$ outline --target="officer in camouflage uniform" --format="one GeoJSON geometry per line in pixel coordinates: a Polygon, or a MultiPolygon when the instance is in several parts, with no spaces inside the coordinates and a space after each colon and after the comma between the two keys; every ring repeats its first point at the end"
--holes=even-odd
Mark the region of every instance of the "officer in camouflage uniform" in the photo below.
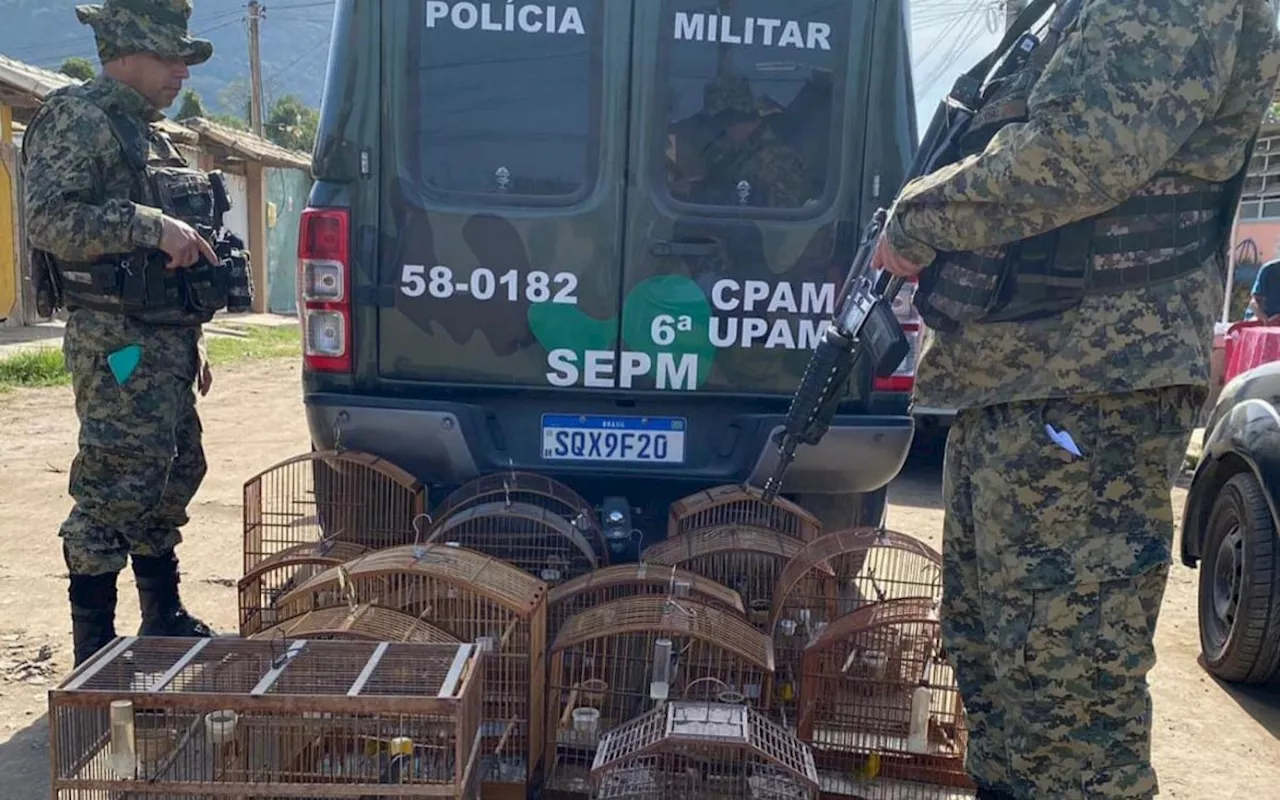
{"type": "MultiPolygon", "coordinates": [[[[916,403],[959,408],[945,454],[944,645],[955,665],[972,732],[968,769],[987,799],[1152,798],[1158,791],[1149,751],[1152,708],[1145,677],[1155,662],[1153,635],[1169,570],[1173,532],[1171,489],[1208,387],[1213,324],[1222,302],[1220,233],[1212,251],[1169,279],[1087,294],[1063,310],[994,322],[980,318],[927,334],[916,378],[916,403]]],[[[1280,74],[1275,6],[1266,0],[1087,0],[1030,94],[1026,120],[1003,127],[982,151],[907,184],[897,200],[872,265],[906,277],[965,253],[984,253],[1060,229],[1059,253],[1082,243],[1076,222],[1107,213],[1130,217],[1093,228],[1113,243],[1090,254],[1092,272],[1171,262],[1196,246],[1169,247],[1205,221],[1229,231],[1234,205],[1213,221],[1193,202],[1160,204],[1160,196],[1222,185],[1240,171],[1280,74]]],[[[1033,291],[1032,281],[1018,279],[1013,292],[1033,291]]]]}
{"type": "Polygon", "coordinates": [[[770,208],[798,208],[807,200],[803,161],[795,150],[767,126],[767,117],[778,110],[763,110],[755,100],[748,80],[745,76],[729,74],[720,77],[705,87],[703,108],[699,116],[698,136],[675,136],[670,157],[677,172],[684,170],[673,185],[673,195],[687,202],[720,205],[745,205],[770,208]],[[706,136],[710,141],[694,143],[706,136]]]}
{"type": "MultiPolygon", "coordinates": [[[[182,539],[179,530],[188,520],[186,509],[206,472],[194,389],[206,394],[212,379],[203,358],[202,328],[174,314],[167,325],[91,307],[70,297],[64,347],[80,423],[79,450],[70,470],[69,490],[76,504],[59,531],[70,578],[69,596],[77,667],[114,636],[117,577],[131,555],[142,615],[141,635],[210,636],[213,631],[186,612],[179,598],[176,546],[182,539]]],[[[188,36],[189,0],[108,0],[102,5],[77,7],[78,19],[93,28],[104,73],[90,82],[53,93],[24,134],[26,229],[32,247],[68,265],[82,265],[142,250],[163,251],[168,270],[182,270],[203,258],[219,263],[211,247],[190,225],[161,211],[153,193],[136,194],[146,182],[131,163],[107,114],[136,127],[137,142],[150,148],[150,158],[175,162],[176,150],[151,129],[180,92],[189,67],[211,58],[212,43],[188,36]]],[[[79,267],[68,266],[64,275],[74,278],[79,267]]]]}

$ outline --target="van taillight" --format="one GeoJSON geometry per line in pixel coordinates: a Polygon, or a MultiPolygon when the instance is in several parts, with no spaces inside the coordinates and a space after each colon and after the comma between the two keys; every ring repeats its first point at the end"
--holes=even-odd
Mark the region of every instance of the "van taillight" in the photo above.
{"type": "Polygon", "coordinates": [[[873,391],[884,392],[912,392],[914,385],[915,366],[918,356],[918,345],[921,333],[921,320],[913,305],[913,301],[918,279],[910,278],[897,295],[893,304],[895,315],[900,323],[911,345],[911,350],[892,376],[874,379],[873,391]]]}
{"type": "Polygon", "coordinates": [[[305,367],[313,371],[334,373],[351,371],[351,336],[349,242],[349,212],[344,209],[328,209],[306,208],[301,215],[298,250],[298,283],[305,367]]]}

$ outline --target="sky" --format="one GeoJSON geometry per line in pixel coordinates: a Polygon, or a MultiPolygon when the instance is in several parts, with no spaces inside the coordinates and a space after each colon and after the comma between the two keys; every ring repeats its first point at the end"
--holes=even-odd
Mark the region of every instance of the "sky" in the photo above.
{"type": "Polygon", "coordinates": [[[1003,0],[908,0],[911,30],[911,48],[914,86],[917,102],[917,128],[922,135],[938,104],[950,88],[953,81],[998,44],[1003,31],[1003,0]]]}

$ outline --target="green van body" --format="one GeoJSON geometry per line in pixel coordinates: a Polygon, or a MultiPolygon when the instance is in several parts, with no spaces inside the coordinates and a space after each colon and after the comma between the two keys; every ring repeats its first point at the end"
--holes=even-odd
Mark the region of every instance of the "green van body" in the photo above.
{"type": "MultiPolygon", "coordinates": [[[[366,449],[399,464],[439,492],[498,469],[532,471],[565,481],[594,502],[620,496],[645,516],[665,520],[667,502],[699,489],[746,480],[758,472],[833,305],[867,218],[891,200],[915,149],[916,129],[905,10],[902,0],[492,0],[338,0],[313,169],[316,179],[301,228],[299,281],[308,346],[303,392],[314,447],[366,449]],[[326,214],[341,246],[307,229],[326,214]],[[337,275],[341,296],[312,289],[337,275]]],[[[862,521],[880,521],[886,486],[904,462],[914,428],[902,393],[875,392],[870,374],[855,375],[831,431],[819,446],[802,449],[783,490],[806,505],[833,502],[862,521]]]]}

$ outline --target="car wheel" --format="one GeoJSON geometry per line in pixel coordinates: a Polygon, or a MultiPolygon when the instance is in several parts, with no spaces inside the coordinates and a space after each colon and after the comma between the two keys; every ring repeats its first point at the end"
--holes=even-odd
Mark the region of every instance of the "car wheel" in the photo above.
{"type": "Polygon", "coordinates": [[[1251,472],[1238,473],[1226,482],[1214,503],[1206,528],[1199,580],[1199,622],[1202,652],[1209,672],[1223,680],[1234,683],[1259,684],[1272,680],[1280,669],[1280,557],[1276,529],[1262,486],[1251,472]]]}

